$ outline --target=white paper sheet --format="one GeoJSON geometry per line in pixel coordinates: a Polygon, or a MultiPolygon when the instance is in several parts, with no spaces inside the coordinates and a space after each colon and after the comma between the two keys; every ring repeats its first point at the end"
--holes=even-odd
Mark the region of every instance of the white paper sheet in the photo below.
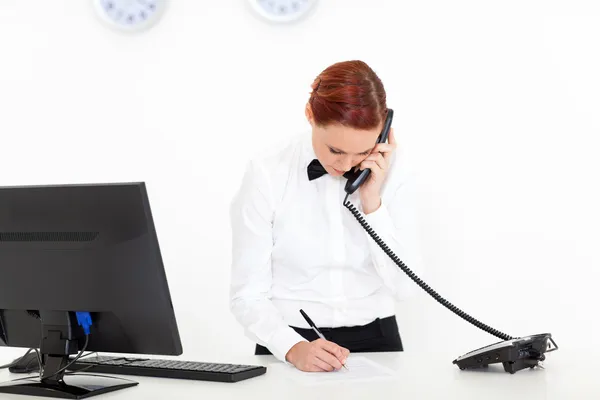
{"type": "Polygon", "coordinates": [[[394,377],[394,371],[387,368],[365,357],[359,356],[350,356],[346,363],[347,369],[343,368],[339,371],[325,372],[307,372],[301,371],[292,366],[281,363],[270,365],[269,368],[285,370],[285,375],[303,385],[309,385],[333,383],[346,382],[360,382],[383,379],[389,379],[394,377]]]}

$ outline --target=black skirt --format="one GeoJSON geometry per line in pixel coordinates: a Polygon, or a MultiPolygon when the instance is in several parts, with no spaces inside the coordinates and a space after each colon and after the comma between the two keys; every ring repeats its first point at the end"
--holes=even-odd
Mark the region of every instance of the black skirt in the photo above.
{"type": "MultiPolygon", "coordinates": [[[[360,326],[329,328],[318,328],[328,340],[348,349],[351,353],[368,352],[382,352],[403,351],[403,347],[395,315],[381,319],[379,318],[366,325],[360,326]]],[[[291,327],[309,342],[318,339],[317,334],[311,329],[291,327]]],[[[268,355],[272,354],[266,347],[256,344],[255,355],[268,355]]]]}

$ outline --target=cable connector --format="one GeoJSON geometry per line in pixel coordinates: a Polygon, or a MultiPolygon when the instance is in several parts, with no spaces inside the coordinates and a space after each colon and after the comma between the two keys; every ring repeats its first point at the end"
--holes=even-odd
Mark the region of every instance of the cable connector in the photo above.
{"type": "Polygon", "coordinates": [[[90,334],[90,326],[92,325],[92,321],[91,316],[89,312],[76,312],[76,316],[78,324],[83,327],[85,334],[88,335],[90,334]]]}

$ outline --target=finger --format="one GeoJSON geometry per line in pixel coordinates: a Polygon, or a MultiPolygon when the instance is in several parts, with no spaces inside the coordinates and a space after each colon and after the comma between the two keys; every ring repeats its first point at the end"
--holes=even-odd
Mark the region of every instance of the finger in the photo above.
{"type": "Polygon", "coordinates": [[[342,347],[341,350],[342,348],[342,353],[344,361],[346,359],[347,359],[350,354],[350,351],[347,349],[342,347]]]}
{"type": "Polygon", "coordinates": [[[386,170],[388,165],[388,160],[385,159],[383,155],[380,154],[375,160],[375,161],[379,167],[383,170],[386,170]]]}
{"type": "Polygon", "coordinates": [[[383,159],[383,154],[382,154],[378,152],[374,152],[372,153],[366,157],[363,161],[368,160],[376,161],[379,159],[383,159]]]}
{"type": "Polygon", "coordinates": [[[333,367],[322,360],[316,357],[311,361],[313,362],[312,367],[311,369],[315,372],[329,372],[333,371],[333,367]]]}
{"type": "Polygon", "coordinates": [[[367,161],[363,161],[360,165],[360,169],[363,170],[367,168],[369,168],[370,169],[372,173],[379,174],[382,170],[376,162],[372,160],[365,160],[367,161]]]}
{"type": "Polygon", "coordinates": [[[396,148],[396,144],[385,144],[383,143],[376,146],[371,154],[382,154],[383,157],[387,160],[389,160],[393,153],[396,148]]]}
{"type": "Polygon", "coordinates": [[[380,153],[384,154],[386,153],[390,153],[394,151],[396,147],[396,145],[388,143],[378,143],[373,149],[370,154],[380,153]]]}
{"type": "Polygon", "coordinates": [[[316,354],[316,357],[325,363],[326,363],[329,369],[328,370],[330,371],[334,369],[338,369],[342,368],[342,366],[341,362],[337,357],[337,356],[331,353],[325,349],[321,348],[316,354]]]}
{"type": "Polygon", "coordinates": [[[322,348],[323,348],[330,353],[336,357],[340,361],[340,363],[343,358],[343,348],[335,343],[330,341],[322,341],[320,344],[322,348]]]}
{"type": "Polygon", "coordinates": [[[388,137],[388,141],[390,145],[396,146],[397,145],[396,140],[394,134],[394,129],[392,128],[391,127],[389,133],[388,137]]]}
{"type": "Polygon", "coordinates": [[[378,153],[374,154],[372,154],[367,157],[364,161],[375,161],[380,168],[382,169],[386,169],[387,167],[387,161],[382,154],[378,153]]]}
{"type": "MultiPolygon", "coordinates": [[[[334,357],[340,362],[340,368],[341,366],[341,361],[343,357],[343,352],[341,347],[335,343],[330,341],[324,340],[317,342],[321,349],[322,349],[333,356],[334,357]]],[[[323,360],[326,361],[328,360],[323,360]]]]}

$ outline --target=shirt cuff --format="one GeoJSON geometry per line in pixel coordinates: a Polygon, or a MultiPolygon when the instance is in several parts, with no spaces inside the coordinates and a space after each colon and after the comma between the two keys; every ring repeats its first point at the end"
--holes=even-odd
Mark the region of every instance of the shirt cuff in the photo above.
{"type": "Polygon", "coordinates": [[[275,332],[269,343],[267,347],[276,358],[283,362],[288,363],[286,359],[286,355],[293,346],[299,342],[307,340],[290,327],[287,326],[282,328],[275,332]]]}

